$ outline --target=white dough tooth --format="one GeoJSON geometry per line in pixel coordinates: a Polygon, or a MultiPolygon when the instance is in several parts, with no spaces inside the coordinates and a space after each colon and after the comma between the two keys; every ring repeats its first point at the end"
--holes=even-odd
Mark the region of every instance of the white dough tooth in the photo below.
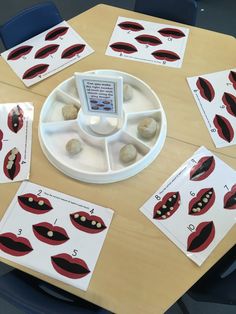
{"type": "Polygon", "coordinates": [[[102,227],[101,223],[98,223],[96,224],[97,228],[101,228],[102,227]]]}
{"type": "Polygon", "coordinates": [[[38,203],[38,205],[42,206],[43,204],[44,206],[44,201],[42,200],[41,199],[38,203]]]}
{"type": "Polygon", "coordinates": [[[10,154],[12,155],[9,155],[8,160],[13,161],[15,160],[16,156],[14,154],[10,154]]]}
{"type": "Polygon", "coordinates": [[[47,234],[50,238],[51,237],[53,236],[53,230],[52,232],[51,230],[47,232],[47,234]]]}
{"type": "Polygon", "coordinates": [[[86,217],[85,216],[81,216],[80,219],[82,222],[86,221],[86,217]]]}
{"type": "Polygon", "coordinates": [[[205,204],[206,202],[207,204],[208,200],[207,198],[203,198],[202,200],[205,204]]]}

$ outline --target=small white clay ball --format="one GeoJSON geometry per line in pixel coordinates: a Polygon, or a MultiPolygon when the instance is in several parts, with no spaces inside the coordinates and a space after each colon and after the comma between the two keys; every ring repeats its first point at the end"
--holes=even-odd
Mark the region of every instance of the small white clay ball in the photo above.
{"type": "Polygon", "coordinates": [[[137,150],[134,145],[130,144],[127,144],[123,146],[120,151],[120,160],[125,163],[128,163],[136,159],[137,155],[137,150]]]}
{"type": "Polygon", "coordinates": [[[78,115],[79,108],[72,104],[68,104],[68,105],[63,106],[62,110],[62,114],[65,120],[72,120],[77,118],[77,113],[78,115]]]}
{"type": "Polygon", "coordinates": [[[77,139],[72,139],[67,142],[66,147],[67,152],[71,155],[75,155],[79,153],[82,149],[82,143],[77,139]]]}
{"type": "Polygon", "coordinates": [[[144,138],[147,139],[149,139],[155,136],[157,129],[158,125],[159,126],[155,119],[151,118],[144,118],[139,122],[137,127],[139,135],[144,138]]]}
{"type": "Polygon", "coordinates": [[[133,90],[132,86],[126,83],[124,83],[123,86],[123,100],[126,101],[130,100],[133,96],[133,90]]]}

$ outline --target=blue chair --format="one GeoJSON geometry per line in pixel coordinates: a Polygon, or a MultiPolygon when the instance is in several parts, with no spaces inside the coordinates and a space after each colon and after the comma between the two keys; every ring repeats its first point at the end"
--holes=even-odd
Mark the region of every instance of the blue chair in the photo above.
{"type": "Polygon", "coordinates": [[[63,20],[57,8],[53,2],[42,2],[26,9],[22,11],[14,17],[12,18],[0,27],[0,36],[3,43],[6,49],[9,49],[31,38],[63,21],[63,20]]]}
{"type": "Polygon", "coordinates": [[[197,9],[197,0],[136,0],[135,5],[134,11],[153,16],[182,23],[192,25],[196,25],[197,9]]]}
{"type": "MultiPolygon", "coordinates": [[[[221,304],[232,305],[236,305],[236,245],[234,245],[214,266],[187,291],[187,293],[190,297],[196,301],[200,302],[204,302],[221,304]]],[[[189,314],[187,307],[182,298],[178,300],[178,304],[182,310],[183,314],[189,314]]]]}
{"type": "Polygon", "coordinates": [[[15,269],[10,267],[9,266],[6,272],[6,265],[1,263],[0,264],[0,269],[4,274],[0,278],[0,312],[6,314],[13,313],[12,307],[17,313],[38,314],[93,314],[108,314],[111,313],[103,309],[98,306],[51,285],[41,280],[15,269]]]}

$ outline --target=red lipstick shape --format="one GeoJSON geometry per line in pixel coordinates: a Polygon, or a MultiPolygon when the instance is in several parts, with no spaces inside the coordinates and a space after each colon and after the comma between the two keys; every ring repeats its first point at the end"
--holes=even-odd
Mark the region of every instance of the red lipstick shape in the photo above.
{"type": "Polygon", "coordinates": [[[224,140],[230,143],[233,140],[234,136],[234,131],[229,121],[224,117],[220,115],[215,115],[213,122],[217,130],[218,135],[224,140]]]}
{"type": "Polygon", "coordinates": [[[229,114],[234,115],[232,116],[236,117],[236,97],[233,95],[229,93],[226,93],[226,91],[223,95],[222,100],[226,107],[226,111],[227,110],[229,114]]]}
{"type": "Polygon", "coordinates": [[[32,67],[25,71],[22,78],[25,79],[31,79],[47,71],[47,70],[49,66],[49,64],[39,64],[37,65],[36,65],[32,67]]]}
{"type": "Polygon", "coordinates": [[[178,192],[168,192],[162,199],[162,200],[157,203],[154,208],[153,215],[153,219],[162,220],[168,219],[170,217],[176,212],[180,205],[180,193],[178,192]]]}
{"type": "Polygon", "coordinates": [[[69,237],[65,229],[60,227],[51,225],[52,224],[45,222],[41,222],[43,223],[39,223],[32,226],[34,234],[38,240],[51,245],[59,245],[64,243],[69,240],[69,237]]]}
{"type": "Polygon", "coordinates": [[[177,39],[180,38],[185,37],[185,35],[181,30],[173,28],[164,28],[158,31],[161,35],[165,37],[169,37],[177,39]]]}
{"type": "Polygon", "coordinates": [[[65,253],[64,253],[52,256],[51,257],[51,262],[54,268],[57,272],[63,276],[73,279],[78,279],[83,277],[87,275],[90,271],[87,265],[84,260],[77,258],[73,258],[69,255],[65,253]]]}
{"type": "Polygon", "coordinates": [[[197,164],[193,167],[192,168],[190,172],[190,180],[195,181],[199,181],[203,180],[209,176],[213,171],[215,167],[215,160],[213,156],[205,156],[200,159],[197,164]]]}
{"type": "Polygon", "coordinates": [[[73,225],[78,229],[87,233],[93,234],[102,232],[103,230],[107,228],[104,222],[100,217],[86,213],[87,212],[79,211],[81,212],[77,212],[70,214],[70,218],[73,225]]]}
{"type": "Polygon", "coordinates": [[[16,256],[23,256],[33,251],[33,249],[29,240],[23,237],[17,237],[15,234],[11,233],[5,233],[0,235],[0,249],[4,252],[11,255],[16,256]]]}
{"type": "Polygon", "coordinates": [[[197,86],[200,92],[200,95],[206,100],[210,102],[214,99],[215,95],[215,92],[213,87],[211,83],[207,80],[201,77],[199,77],[196,83],[197,86]]]}
{"type": "Polygon", "coordinates": [[[38,197],[37,195],[30,193],[29,193],[19,196],[18,197],[18,202],[19,204],[22,208],[23,209],[29,212],[36,214],[43,214],[53,209],[53,208],[49,200],[45,198],[41,197],[38,197]]]}
{"type": "Polygon", "coordinates": [[[2,147],[3,133],[1,129],[0,130],[0,152],[2,148],[2,147]]]}
{"type": "Polygon", "coordinates": [[[215,193],[213,188],[204,188],[206,189],[201,189],[197,194],[197,196],[192,199],[189,203],[189,214],[195,216],[202,215],[208,211],[213,205],[215,201],[215,193]]]}
{"type": "Polygon", "coordinates": [[[232,71],[230,71],[229,75],[229,79],[232,83],[235,90],[236,88],[236,72],[232,71]]]}
{"type": "Polygon", "coordinates": [[[62,52],[61,58],[64,59],[69,59],[80,53],[84,50],[85,46],[84,44],[76,44],[74,45],[73,45],[69,47],[62,52]]]}
{"type": "Polygon", "coordinates": [[[39,49],[35,54],[34,58],[38,59],[42,59],[48,57],[48,56],[53,54],[58,50],[59,46],[60,45],[54,44],[51,44],[47,45],[39,49]]]}
{"type": "Polygon", "coordinates": [[[143,35],[140,35],[134,38],[139,42],[139,43],[148,45],[152,46],[156,46],[162,44],[162,42],[158,37],[146,34],[141,34],[143,35]]]}
{"type": "Polygon", "coordinates": [[[215,227],[213,221],[208,221],[210,222],[203,222],[198,225],[195,232],[194,232],[188,237],[187,244],[187,251],[195,253],[200,252],[207,248],[213,240],[215,235],[215,227]]]}
{"type": "Polygon", "coordinates": [[[144,27],[140,24],[136,22],[126,21],[127,22],[123,22],[117,25],[122,29],[127,30],[128,30],[136,32],[139,31],[144,30],[144,27]]]}
{"type": "Polygon", "coordinates": [[[236,183],[229,192],[225,194],[224,199],[224,207],[225,209],[229,209],[231,210],[236,209],[236,183]]]}
{"type": "Polygon", "coordinates": [[[57,38],[66,34],[69,28],[67,27],[58,27],[54,29],[47,33],[45,37],[45,40],[56,40],[57,38]]]}
{"type": "Polygon", "coordinates": [[[7,177],[12,180],[17,176],[20,171],[20,167],[21,155],[16,147],[14,148],[8,152],[4,160],[3,169],[4,172],[7,177]]]}
{"type": "Polygon", "coordinates": [[[172,51],[166,50],[157,50],[152,53],[152,54],[156,59],[161,60],[165,60],[171,62],[172,62],[176,61],[180,59],[179,55],[172,51]]]}
{"type": "Polygon", "coordinates": [[[15,49],[10,52],[7,58],[7,60],[17,60],[23,56],[24,56],[30,53],[33,47],[34,46],[25,45],[20,47],[19,47],[15,49]]]}
{"type": "Polygon", "coordinates": [[[110,46],[114,51],[118,52],[122,52],[127,54],[131,54],[136,52],[138,51],[136,47],[133,45],[128,43],[122,42],[117,42],[110,45],[110,46]]]}
{"type": "Polygon", "coordinates": [[[9,112],[8,117],[8,121],[7,121],[9,129],[13,132],[16,133],[23,127],[24,113],[22,109],[18,104],[16,107],[15,107],[9,112]]]}

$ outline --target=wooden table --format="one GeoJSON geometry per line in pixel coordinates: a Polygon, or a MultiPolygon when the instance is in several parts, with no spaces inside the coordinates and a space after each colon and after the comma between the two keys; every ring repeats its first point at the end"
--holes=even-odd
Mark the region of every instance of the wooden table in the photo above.
{"type": "MultiPolygon", "coordinates": [[[[1,76],[0,81],[0,103],[26,101],[32,101],[35,106],[35,118],[33,127],[32,163],[30,181],[113,209],[115,214],[87,292],[82,291],[5,260],[5,262],[23,270],[116,313],[162,313],[170,306],[217,261],[234,245],[236,236],[235,226],[221,242],[202,266],[198,267],[181,252],[165,235],[150,223],[138,209],[179,166],[194,153],[199,146],[203,145],[212,151],[229,165],[236,170],[236,147],[216,149],[206,128],[186,81],[186,77],[228,69],[235,67],[236,46],[235,39],[229,36],[189,26],[190,32],[182,69],[177,69],[164,67],[105,56],[105,51],[118,16],[121,16],[174,25],[181,25],[174,22],[164,20],[105,5],[99,5],[70,20],[72,27],[95,49],[95,53],[75,64],[30,88],[26,88],[4,61],[0,59],[1,76]],[[140,78],[150,85],[160,98],[168,119],[168,131],[165,144],[160,154],[152,164],[134,177],[121,182],[103,185],[87,184],[69,178],[54,168],[47,160],[40,148],[37,129],[40,110],[47,95],[61,82],[71,76],[76,71],[85,71],[102,68],[113,69],[127,72],[140,78]]],[[[1,210],[2,217],[21,183],[2,184],[0,188],[1,210]]]]}

